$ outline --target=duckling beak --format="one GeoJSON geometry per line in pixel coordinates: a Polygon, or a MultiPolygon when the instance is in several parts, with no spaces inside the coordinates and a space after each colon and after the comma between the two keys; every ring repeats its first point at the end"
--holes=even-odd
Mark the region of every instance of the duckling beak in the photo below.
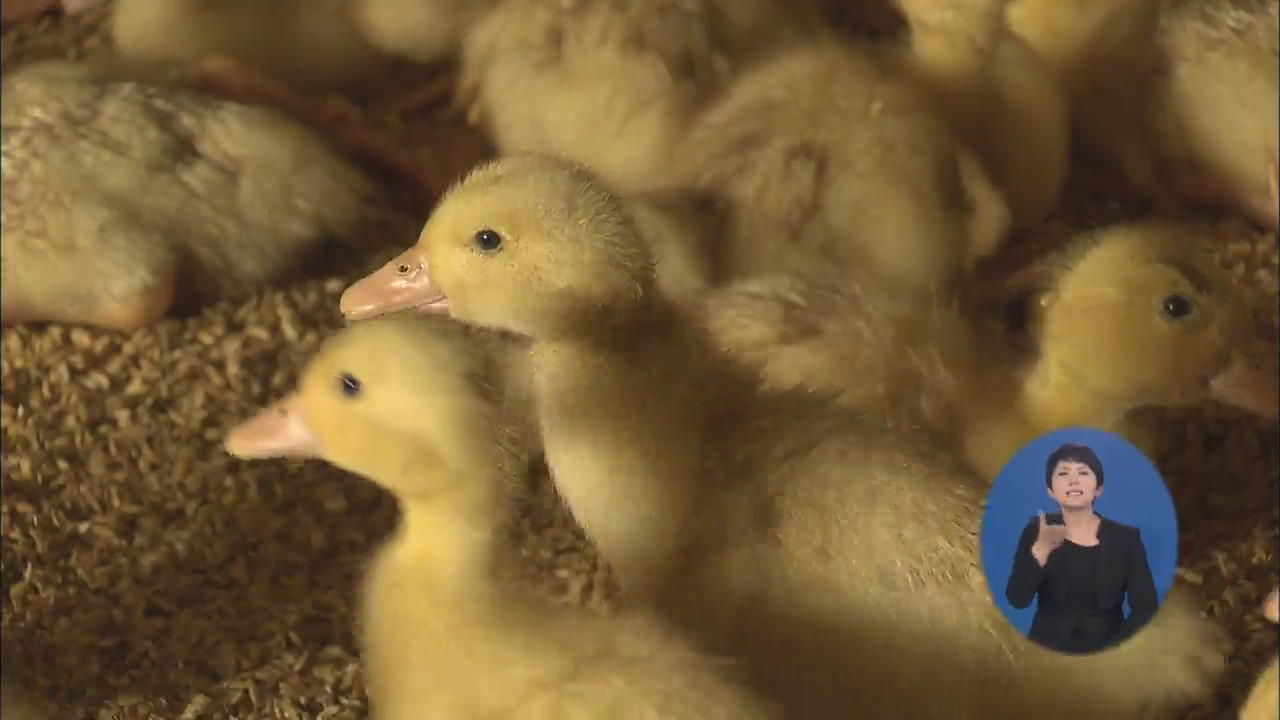
{"type": "Polygon", "coordinates": [[[298,458],[310,458],[319,456],[319,441],[302,418],[296,393],[262,410],[256,415],[233,428],[228,434],[224,442],[224,448],[230,454],[242,459],[260,459],[281,457],[298,458]]]}
{"type": "Polygon", "coordinates": [[[420,247],[414,246],[364,278],[355,282],[345,290],[340,300],[340,310],[348,320],[361,320],[410,309],[426,313],[449,313],[448,297],[432,282],[428,264],[420,247]]]}
{"type": "Polygon", "coordinates": [[[1280,378],[1275,368],[1265,370],[1254,366],[1234,355],[1224,369],[1212,378],[1209,383],[1210,396],[1219,402],[1248,411],[1270,420],[1275,420],[1280,414],[1280,378]]]}

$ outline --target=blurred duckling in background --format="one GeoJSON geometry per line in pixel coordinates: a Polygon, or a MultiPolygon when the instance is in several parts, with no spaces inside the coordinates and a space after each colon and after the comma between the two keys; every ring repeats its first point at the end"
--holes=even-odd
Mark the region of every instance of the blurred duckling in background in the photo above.
{"type": "Polygon", "coordinates": [[[401,525],[371,563],[362,591],[362,652],[373,719],[414,720],[423,717],[565,719],[636,717],[739,720],[772,717],[766,707],[730,681],[725,663],[700,656],[671,630],[645,615],[603,616],[534,597],[508,580],[515,559],[497,530],[509,519],[509,475],[500,440],[495,436],[492,368],[472,353],[456,323],[401,316],[358,323],[334,336],[309,363],[296,393],[230,431],[225,446],[241,458],[285,457],[322,459],[369,479],[396,495],[401,505],[401,525]]]}
{"type": "MultiPolygon", "coordinates": [[[[1273,657],[1271,661],[1259,676],[1253,688],[1243,704],[1239,716],[1241,720],[1271,720],[1280,716],[1280,658],[1273,657]]],[[[1272,625],[1280,623],[1280,588],[1270,593],[1263,605],[1262,614],[1272,625]]],[[[1274,635],[1274,628],[1269,631],[1274,635]]]]}
{"type": "Polygon", "coordinates": [[[762,372],[767,387],[827,392],[838,402],[925,426],[960,440],[970,467],[984,477],[993,478],[1019,446],[1044,432],[1074,425],[1130,432],[1123,423],[1129,411],[1140,407],[1193,405],[1213,399],[1275,419],[1277,380],[1272,366],[1251,364],[1250,319],[1242,298],[1199,245],[1198,225],[1157,220],[1113,226],[1086,234],[1034,281],[1042,285],[1033,330],[1037,349],[1029,358],[1017,353],[1002,329],[945,296],[925,307],[909,307],[867,278],[848,283],[776,278],[719,289],[706,302],[707,321],[720,345],[762,372]]]}
{"type": "Polygon", "coordinates": [[[647,215],[607,189],[584,167],[546,155],[508,156],[477,168],[444,196],[423,229],[418,245],[394,260],[395,272],[385,269],[348,289],[342,301],[347,316],[364,317],[407,308],[447,312],[460,321],[526,335],[533,340],[531,368],[546,460],[562,497],[580,524],[615,569],[624,595],[645,598],[661,586],[681,552],[703,483],[698,470],[706,416],[716,405],[709,399],[714,353],[692,318],[659,288],[650,240],[641,239],[647,215]]]}
{"type": "Polygon", "coordinates": [[[540,153],[561,156],[589,166],[621,191],[633,191],[658,185],[667,177],[673,154],[695,111],[724,86],[739,54],[760,53],[800,21],[785,4],[759,0],[735,6],[727,0],[505,0],[466,35],[461,56],[458,99],[471,121],[484,128],[501,154],[540,153]]]}
{"type": "Polygon", "coordinates": [[[1078,138],[1086,150],[1122,172],[1127,181],[1138,190],[1159,198],[1172,197],[1190,204],[1213,206],[1237,212],[1274,230],[1278,224],[1276,203],[1270,198],[1268,184],[1276,169],[1280,117],[1275,100],[1279,92],[1277,0],[1121,0],[1014,0],[1007,11],[1011,26],[1054,67],[1071,100],[1078,138]]]}
{"type": "Polygon", "coordinates": [[[826,41],[784,51],[745,72],[699,116],[679,152],[679,183],[707,193],[723,205],[728,225],[717,263],[724,280],[773,273],[791,265],[871,268],[882,280],[903,291],[921,292],[998,247],[1010,223],[1007,204],[988,179],[979,159],[958,143],[926,91],[910,80],[910,73],[901,59],[867,46],[826,41]]]}
{"type": "Polygon", "coordinates": [[[0,195],[0,305],[4,324],[54,321],[128,330],[159,320],[177,302],[205,302],[251,289],[294,273],[334,242],[350,251],[375,250],[385,234],[410,229],[409,218],[390,205],[385,187],[302,125],[271,110],[238,105],[171,86],[143,82],[117,68],[54,61],[25,66],[5,75],[0,106],[3,191],[0,195]]]}
{"type": "Polygon", "coordinates": [[[22,22],[36,18],[49,11],[58,10],[67,15],[79,13],[102,4],[105,0],[5,0],[0,5],[0,23],[6,24],[22,22]]]}
{"type": "Polygon", "coordinates": [[[962,141],[981,158],[992,180],[1002,190],[1016,228],[1032,227],[1047,217],[1057,201],[1069,169],[1070,130],[1067,98],[1049,65],[1010,28],[1004,16],[1008,0],[894,0],[910,25],[909,57],[940,102],[962,141]]]}
{"type": "Polygon", "coordinates": [[[271,75],[302,92],[354,91],[363,89],[391,68],[391,57],[373,44],[355,23],[354,9],[359,0],[115,0],[109,25],[117,55],[127,60],[151,63],[191,64],[213,55],[229,56],[271,75]]]}

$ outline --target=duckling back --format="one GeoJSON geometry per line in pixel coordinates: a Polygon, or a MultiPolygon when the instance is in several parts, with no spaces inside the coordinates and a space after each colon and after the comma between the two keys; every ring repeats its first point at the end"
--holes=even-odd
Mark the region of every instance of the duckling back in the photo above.
{"type": "Polygon", "coordinates": [[[700,116],[681,149],[679,174],[720,200],[728,207],[728,238],[721,258],[726,279],[779,271],[803,259],[840,268],[864,265],[892,284],[917,290],[962,268],[971,257],[995,246],[996,239],[964,237],[975,195],[968,190],[952,133],[925,92],[907,79],[905,69],[893,58],[862,48],[825,43],[786,51],[744,74],[700,116]]]}

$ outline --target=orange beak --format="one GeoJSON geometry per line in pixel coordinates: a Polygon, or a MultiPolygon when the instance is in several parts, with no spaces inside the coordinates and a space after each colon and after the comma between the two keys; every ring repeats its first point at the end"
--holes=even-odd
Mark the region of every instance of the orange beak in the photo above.
{"type": "Polygon", "coordinates": [[[231,455],[244,459],[261,459],[282,457],[293,458],[312,458],[320,456],[319,442],[302,417],[298,396],[294,394],[264,409],[251,418],[234,427],[228,434],[224,442],[224,448],[231,455]]]}
{"type": "Polygon", "coordinates": [[[351,320],[361,320],[406,310],[437,314],[447,314],[449,310],[448,297],[432,282],[429,266],[419,245],[415,245],[391,260],[374,272],[349,286],[340,298],[340,310],[345,317],[351,320]]]}

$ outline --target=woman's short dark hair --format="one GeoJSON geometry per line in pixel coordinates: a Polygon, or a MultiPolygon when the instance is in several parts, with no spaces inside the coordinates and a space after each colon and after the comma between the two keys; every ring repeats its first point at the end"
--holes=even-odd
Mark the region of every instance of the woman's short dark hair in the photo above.
{"type": "Polygon", "coordinates": [[[1086,445],[1075,443],[1068,443],[1061,446],[1049,455],[1046,465],[1045,476],[1046,486],[1052,489],[1052,476],[1058,464],[1063,461],[1079,462],[1088,466],[1097,479],[1097,486],[1102,487],[1104,483],[1104,473],[1102,464],[1094,451],[1086,445]]]}

